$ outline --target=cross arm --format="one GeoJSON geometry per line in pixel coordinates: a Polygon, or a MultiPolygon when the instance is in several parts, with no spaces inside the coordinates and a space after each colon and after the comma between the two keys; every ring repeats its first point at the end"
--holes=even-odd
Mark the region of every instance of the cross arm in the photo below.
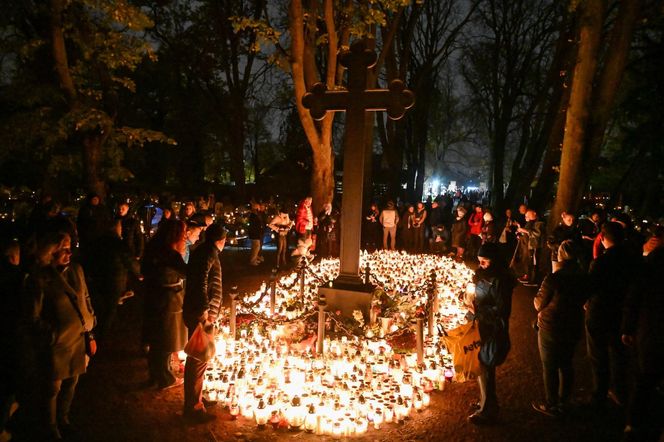
{"type": "Polygon", "coordinates": [[[387,111],[388,117],[394,120],[402,118],[405,113],[414,103],[414,95],[411,91],[406,89],[402,81],[394,79],[390,84],[388,89],[373,89],[361,91],[328,91],[323,83],[316,83],[310,92],[305,94],[302,100],[303,107],[309,109],[313,118],[317,120],[323,119],[328,111],[347,111],[351,108],[366,111],[387,111]]]}

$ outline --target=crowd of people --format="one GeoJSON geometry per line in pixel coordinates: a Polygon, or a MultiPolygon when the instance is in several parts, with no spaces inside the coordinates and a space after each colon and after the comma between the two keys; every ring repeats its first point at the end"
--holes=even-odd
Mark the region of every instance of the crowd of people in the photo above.
{"type": "MultiPolygon", "coordinates": [[[[133,288],[141,286],[145,295],[142,339],[147,352],[149,384],[163,390],[184,383],[173,374],[173,355],[183,349],[188,338],[186,325],[192,331],[196,321],[210,322],[218,312],[221,299],[221,265],[219,255],[224,246],[226,231],[220,224],[212,224],[212,215],[208,210],[195,214],[187,204],[179,216],[174,216],[172,207],[165,207],[154,236],[146,235],[142,224],[130,211],[130,203],[123,198],[109,208],[99,195],[91,194],[85,200],[74,218],[62,212],[58,203],[46,196],[35,206],[28,218],[3,227],[0,270],[2,293],[2,347],[6,352],[2,359],[1,373],[2,379],[1,417],[2,441],[10,438],[7,428],[10,419],[23,429],[30,440],[57,440],[74,432],[69,413],[80,374],[84,374],[99,345],[103,349],[110,336],[118,307],[134,295],[133,288]]],[[[186,367],[187,403],[184,415],[193,421],[204,420],[206,416],[201,399],[202,375],[191,361],[186,367]]]]}
{"type": "MultiPolygon", "coordinates": [[[[556,225],[548,228],[537,212],[526,205],[497,214],[480,201],[472,202],[459,192],[412,205],[388,200],[383,207],[372,203],[363,220],[362,248],[441,254],[477,265],[473,314],[482,338],[479,382],[481,398],[470,420],[478,425],[495,421],[499,413],[495,372],[510,351],[509,324],[512,290],[518,283],[539,288],[534,300],[545,391],[544,400],[532,402],[535,410],[553,418],[567,414],[572,405],[574,350],[584,336],[595,384],[589,406],[601,411],[609,400],[627,409],[626,436],[639,440],[659,434],[664,356],[662,257],[664,253],[664,236],[661,228],[637,231],[628,215],[595,210],[581,218],[565,211],[556,225]]],[[[117,308],[141,287],[144,294],[142,341],[148,359],[147,385],[165,390],[185,384],[184,418],[191,423],[209,422],[215,418],[201,392],[206,363],[188,356],[183,380],[174,373],[173,355],[182,350],[198,326],[208,329],[220,314],[224,302],[220,253],[225,248],[227,233],[219,206],[209,197],[185,202],[178,211],[172,204],[163,204],[149,218],[147,228],[132,212],[130,203],[124,198],[107,207],[99,195],[89,194],[74,218],[62,215],[59,204],[46,197],[36,206],[17,235],[2,235],[1,271],[3,340],[1,426],[3,433],[18,404],[19,415],[40,438],[59,439],[72,429],[69,412],[79,378],[99,345],[102,349],[116,320],[117,308]]],[[[315,213],[311,196],[297,204],[251,201],[247,225],[250,266],[262,265],[265,232],[272,232],[277,248],[275,268],[283,268],[302,256],[338,256],[341,227],[339,211],[328,201],[315,213]]]]}
{"type": "MultiPolygon", "coordinates": [[[[559,223],[548,229],[535,211],[521,204],[515,217],[506,209],[503,220],[496,222],[492,213],[479,204],[464,204],[462,200],[448,210],[449,201],[443,199],[431,203],[429,220],[448,220],[439,227],[437,222],[431,221],[428,232],[430,251],[435,253],[451,249],[450,254],[460,260],[477,257],[478,265],[474,280],[476,284],[472,318],[477,322],[481,339],[479,384],[480,400],[469,420],[476,424],[492,423],[497,419],[499,407],[496,392],[495,368],[503,363],[510,349],[509,328],[512,291],[517,283],[539,288],[533,302],[539,317],[534,325],[537,331],[545,394],[544,400],[531,403],[535,410],[552,418],[565,417],[577,404],[572,396],[574,377],[573,359],[577,345],[584,336],[593,379],[592,395],[584,405],[600,413],[611,403],[626,410],[625,440],[659,440],[662,428],[664,365],[664,282],[661,277],[664,266],[664,229],[659,226],[638,233],[627,213],[616,213],[604,218],[602,210],[593,210],[590,215],[579,220],[571,213],[563,212],[559,223]],[[439,236],[437,232],[451,230],[450,236],[439,236]]],[[[394,241],[388,243],[403,218],[396,210],[393,202],[389,202],[374,222],[373,216],[378,210],[373,206],[367,221],[383,225],[383,248],[394,248],[394,241]]],[[[417,252],[422,251],[411,235],[413,231],[404,230],[402,248],[417,252]]],[[[412,229],[416,219],[427,219],[427,214],[416,218],[412,206],[403,211],[409,219],[402,229],[412,229]]]]}

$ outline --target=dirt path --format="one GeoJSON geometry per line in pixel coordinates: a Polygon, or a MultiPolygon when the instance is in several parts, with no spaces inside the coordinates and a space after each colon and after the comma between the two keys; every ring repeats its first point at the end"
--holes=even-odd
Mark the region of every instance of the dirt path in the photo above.
{"type": "MultiPolygon", "coordinates": [[[[242,418],[232,422],[226,411],[217,409],[219,420],[207,426],[187,427],[180,416],[183,399],[182,387],[162,392],[140,388],[147,377],[147,367],[140,348],[140,299],[134,299],[121,308],[114,338],[103,347],[91,366],[88,374],[81,379],[74,404],[73,419],[80,431],[80,441],[262,441],[287,440],[300,441],[331,440],[331,438],[273,429],[257,430],[255,424],[242,418]]],[[[511,328],[512,350],[506,363],[498,369],[498,395],[501,406],[501,423],[490,427],[477,428],[466,421],[470,404],[477,400],[478,390],[475,382],[449,385],[445,390],[433,394],[431,406],[402,425],[389,424],[380,430],[370,430],[365,436],[351,439],[357,441],[444,441],[448,440],[489,441],[618,441],[622,435],[623,419],[619,410],[609,410],[604,416],[595,416],[580,409],[565,420],[551,420],[533,411],[530,405],[531,401],[542,397],[543,392],[535,332],[530,325],[535,316],[532,306],[534,291],[520,286],[514,294],[511,328]]],[[[224,253],[224,286],[238,285],[241,291],[253,289],[270,274],[267,262],[256,268],[245,265],[247,250],[232,250],[224,253]]],[[[586,397],[590,382],[584,348],[577,351],[577,393],[580,398],[586,397]]],[[[271,262],[274,258],[268,254],[267,261],[271,262]]]]}

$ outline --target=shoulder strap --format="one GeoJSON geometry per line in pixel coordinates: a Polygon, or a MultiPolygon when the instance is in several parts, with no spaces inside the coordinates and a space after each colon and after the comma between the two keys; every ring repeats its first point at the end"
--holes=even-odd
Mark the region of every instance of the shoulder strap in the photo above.
{"type": "Polygon", "coordinates": [[[65,285],[65,289],[64,291],[72,306],[76,312],[79,319],[84,329],[87,330],[85,320],[79,307],[74,295],[73,291],[68,283],[60,273],[59,275],[65,285]]]}

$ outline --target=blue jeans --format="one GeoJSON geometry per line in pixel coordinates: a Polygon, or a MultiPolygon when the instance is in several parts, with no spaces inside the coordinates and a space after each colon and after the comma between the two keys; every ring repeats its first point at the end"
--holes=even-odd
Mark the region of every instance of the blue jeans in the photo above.
{"type": "Polygon", "coordinates": [[[551,407],[561,405],[568,403],[571,395],[574,380],[573,357],[578,338],[565,336],[540,329],[538,333],[538,346],[542,365],[546,404],[551,407]]]}

